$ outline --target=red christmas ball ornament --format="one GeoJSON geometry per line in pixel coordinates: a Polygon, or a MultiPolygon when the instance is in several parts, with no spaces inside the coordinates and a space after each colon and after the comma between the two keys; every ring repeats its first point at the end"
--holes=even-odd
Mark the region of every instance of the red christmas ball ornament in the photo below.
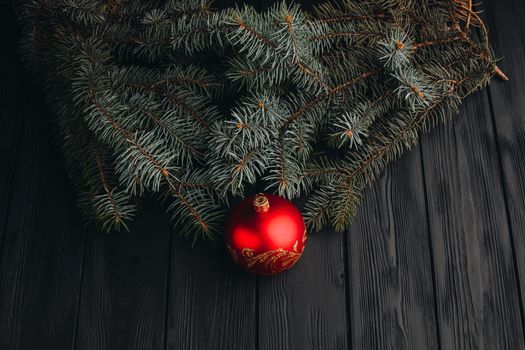
{"type": "Polygon", "coordinates": [[[263,275],[272,275],[285,271],[297,262],[303,252],[306,240],[306,229],[304,221],[298,209],[289,201],[276,195],[264,194],[258,194],[254,196],[246,197],[231,213],[226,224],[225,239],[229,254],[236,263],[243,268],[253,273],[263,275]]]}

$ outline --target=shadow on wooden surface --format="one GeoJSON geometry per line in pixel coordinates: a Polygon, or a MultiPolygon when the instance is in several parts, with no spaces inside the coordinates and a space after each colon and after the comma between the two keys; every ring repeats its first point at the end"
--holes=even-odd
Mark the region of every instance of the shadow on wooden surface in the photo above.
{"type": "Polygon", "coordinates": [[[439,334],[436,322],[432,258],[425,201],[423,177],[419,152],[417,148],[406,154],[379,177],[371,188],[367,189],[362,205],[349,233],[348,242],[351,297],[352,336],[354,349],[374,348],[413,349],[438,349],[439,334]]]}
{"type": "Polygon", "coordinates": [[[2,31],[2,42],[6,51],[0,69],[0,143],[2,158],[0,174],[0,281],[0,349],[63,348],[71,347],[74,336],[80,283],[85,230],[76,207],[75,198],[62,165],[62,159],[50,136],[49,119],[45,112],[42,95],[32,84],[29,74],[25,72],[17,56],[17,42],[13,39],[16,27],[13,16],[5,5],[1,5],[0,17],[2,22],[10,25],[10,31],[2,31]]]}
{"type": "Polygon", "coordinates": [[[421,142],[424,169],[430,232],[432,240],[438,315],[441,343],[443,349],[479,348],[494,349],[523,349],[522,319],[519,310],[518,290],[512,259],[512,251],[505,211],[504,198],[500,182],[497,155],[486,94],[481,93],[471,97],[464,103],[460,117],[438,127],[421,142]]]}
{"type": "MultiPolygon", "coordinates": [[[[517,278],[520,286],[520,310],[523,320],[525,316],[524,312],[525,294],[525,167],[525,31],[525,1],[500,1],[492,0],[486,4],[485,18],[491,30],[490,34],[495,51],[504,58],[501,64],[502,68],[510,78],[509,82],[494,81],[489,90],[492,113],[492,119],[500,164],[500,170],[505,196],[505,205],[507,212],[507,218],[511,235],[512,246],[514,250],[514,264],[518,274],[517,278]]],[[[525,333],[525,325],[522,320],[522,333],[525,333]]]]}

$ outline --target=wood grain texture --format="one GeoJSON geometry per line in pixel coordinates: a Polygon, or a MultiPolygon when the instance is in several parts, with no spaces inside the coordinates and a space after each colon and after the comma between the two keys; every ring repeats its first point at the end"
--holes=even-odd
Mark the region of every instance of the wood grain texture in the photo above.
{"type": "Polygon", "coordinates": [[[0,55],[0,153],[2,156],[2,165],[0,168],[0,253],[2,244],[8,210],[8,204],[12,197],[12,184],[15,172],[16,159],[19,146],[21,132],[23,125],[23,115],[20,111],[19,101],[19,97],[22,96],[23,86],[22,82],[28,79],[19,79],[19,76],[27,77],[16,53],[17,53],[19,31],[10,4],[0,4],[0,23],[3,23],[5,27],[10,29],[0,31],[0,38],[5,54],[0,55]]]}
{"type": "Polygon", "coordinates": [[[199,242],[193,248],[189,242],[176,236],[173,240],[168,309],[168,318],[167,349],[256,349],[256,289],[255,276],[243,271],[231,261],[222,242],[217,243],[217,247],[212,246],[209,242],[199,242]]]}
{"type": "Polygon", "coordinates": [[[519,275],[521,298],[521,314],[523,323],[525,317],[523,307],[525,303],[525,181],[525,34],[525,2],[520,0],[492,0],[484,2],[485,14],[490,30],[490,37],[496,53],[504,58],[499,65],[511,79],[507,82],[503,82],[496,79],[491,85],[489,90],[492,102],[493,112],[493,120],[497,137],[496,141],[501,161],[501,175],[503,179],[509,221],[514,245],[516,264],[519,275]]]}
{"type": "Polygon", "coordinates": [[[504,198],[498,171],[498,160],[490,118],[489,105],[485,94],[477,94],[467,99],[458,118],[438,127],[423,139],[421,145],[429,213],[436,279],[439,324],[443,349],[524,349],[523,338],[519,308],[518,288],[513,265],[511,242],[506,218],[504,198]]]}
{"type": "Polygon", "coordinates": [[[347,347],[347,331],[345,293],[345,270],[343,242],[344,236],[336,233],[332,230],[325,230],[314,234],[309,235],[303,255],[299,261],[288,271],[280,275],[268,277],[264,276],[259,277],[259,349],[341,349],[347,347]]]}
{"type": "Polygon", "coordinates": [[[82,287],[80,310],[75,348],[88,350],[95,349],[164,349],[164,330],[169,244],[169,226],[162,209],[153,203],[147,202],[128,232],[106,234],[93,229],[88,232],[82,287]]]}
{"type": "MultiPolygon", "coordinates": [[[[171,244],[171,254],[167,309],[167,330],[166,349],[255,349],[257,336],[256,277],[241,270],[227,256],[224,244],[220,241],[214,245],[209,242],[198,242],[194,247],[186,240],[176,236],[176,229],[171,244]]],[[[248,4],[260,7],[262,0],[233,1],[236,5],[248,4]]],[[[222,8],[234,5],[228,0],[216,0],[213,5],[222,8]]]]}
{"type": "Polygon", "coordinates": [[[421,165],[419,153],[417,149],[406,154],[389,167],[366,191],[363,202],[348,234],[349,267],[351,292],[350,294],[353,349],[438,349],[438,331],[436,322],[432,274],[432,266],[421,165]]]}
{"type": "Polygon", "coordinates": [[[23,76],[19,76],[21,89],[9,99],[17,106],[18,117],[24,120],[21,144],[14,170],[15,175],[10,185],[11,196],[3,234],[2,252],[0,258],[0,349],[68,348],[72,344],[78,299],[81,265],[85,230],[75,205],[76,199],[68,183],[59,150],[54,145],[41,96],[23,76]],[[33,96],[29,104],[27,96],[33,96]]]}

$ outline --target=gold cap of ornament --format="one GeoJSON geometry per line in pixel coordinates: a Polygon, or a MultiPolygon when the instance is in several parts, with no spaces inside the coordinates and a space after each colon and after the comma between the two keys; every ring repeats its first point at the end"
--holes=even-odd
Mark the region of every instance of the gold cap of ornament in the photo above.
{"type": "Polygon", "coordinates": [[[264,213],[268,211],[269,211],[270,207],[268,198],[262,193],[257,193],[259,194],[256,194],[254,199],[253,204],[255,211],[259,213],[264,213]]]}

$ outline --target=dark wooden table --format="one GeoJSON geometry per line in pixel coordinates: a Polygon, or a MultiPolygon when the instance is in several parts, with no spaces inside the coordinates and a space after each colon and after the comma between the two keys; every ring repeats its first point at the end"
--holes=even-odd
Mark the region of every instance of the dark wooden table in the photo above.
{"type": "Polygon", "coordinates": [[[166,216],[153,204],[147,204],[129,233],[105,235],[83,225],[62,163],[60,152],[52,141],[42,93],[34,86],[19,60],[14,17],[8,4],[0,5],[2,60],[0,67],[0,349],[344,349],[524,349],[525,235],[525,2],[521,0],[490,0],[483,4],[496,54],[506,57],[500,66],[512,80],[505,83],[495,79],[490,88],[468,99],[457,118],[421,137],[420,145],[391,165],[367,192],[359,213],[350,231],[342,235],[326,231],[311,236],[302,260],[289,272],[276,277],[256,277],[238,270],[230,261],[222,247],[202,242],[193,247],[170,231],[166,216]]]}

